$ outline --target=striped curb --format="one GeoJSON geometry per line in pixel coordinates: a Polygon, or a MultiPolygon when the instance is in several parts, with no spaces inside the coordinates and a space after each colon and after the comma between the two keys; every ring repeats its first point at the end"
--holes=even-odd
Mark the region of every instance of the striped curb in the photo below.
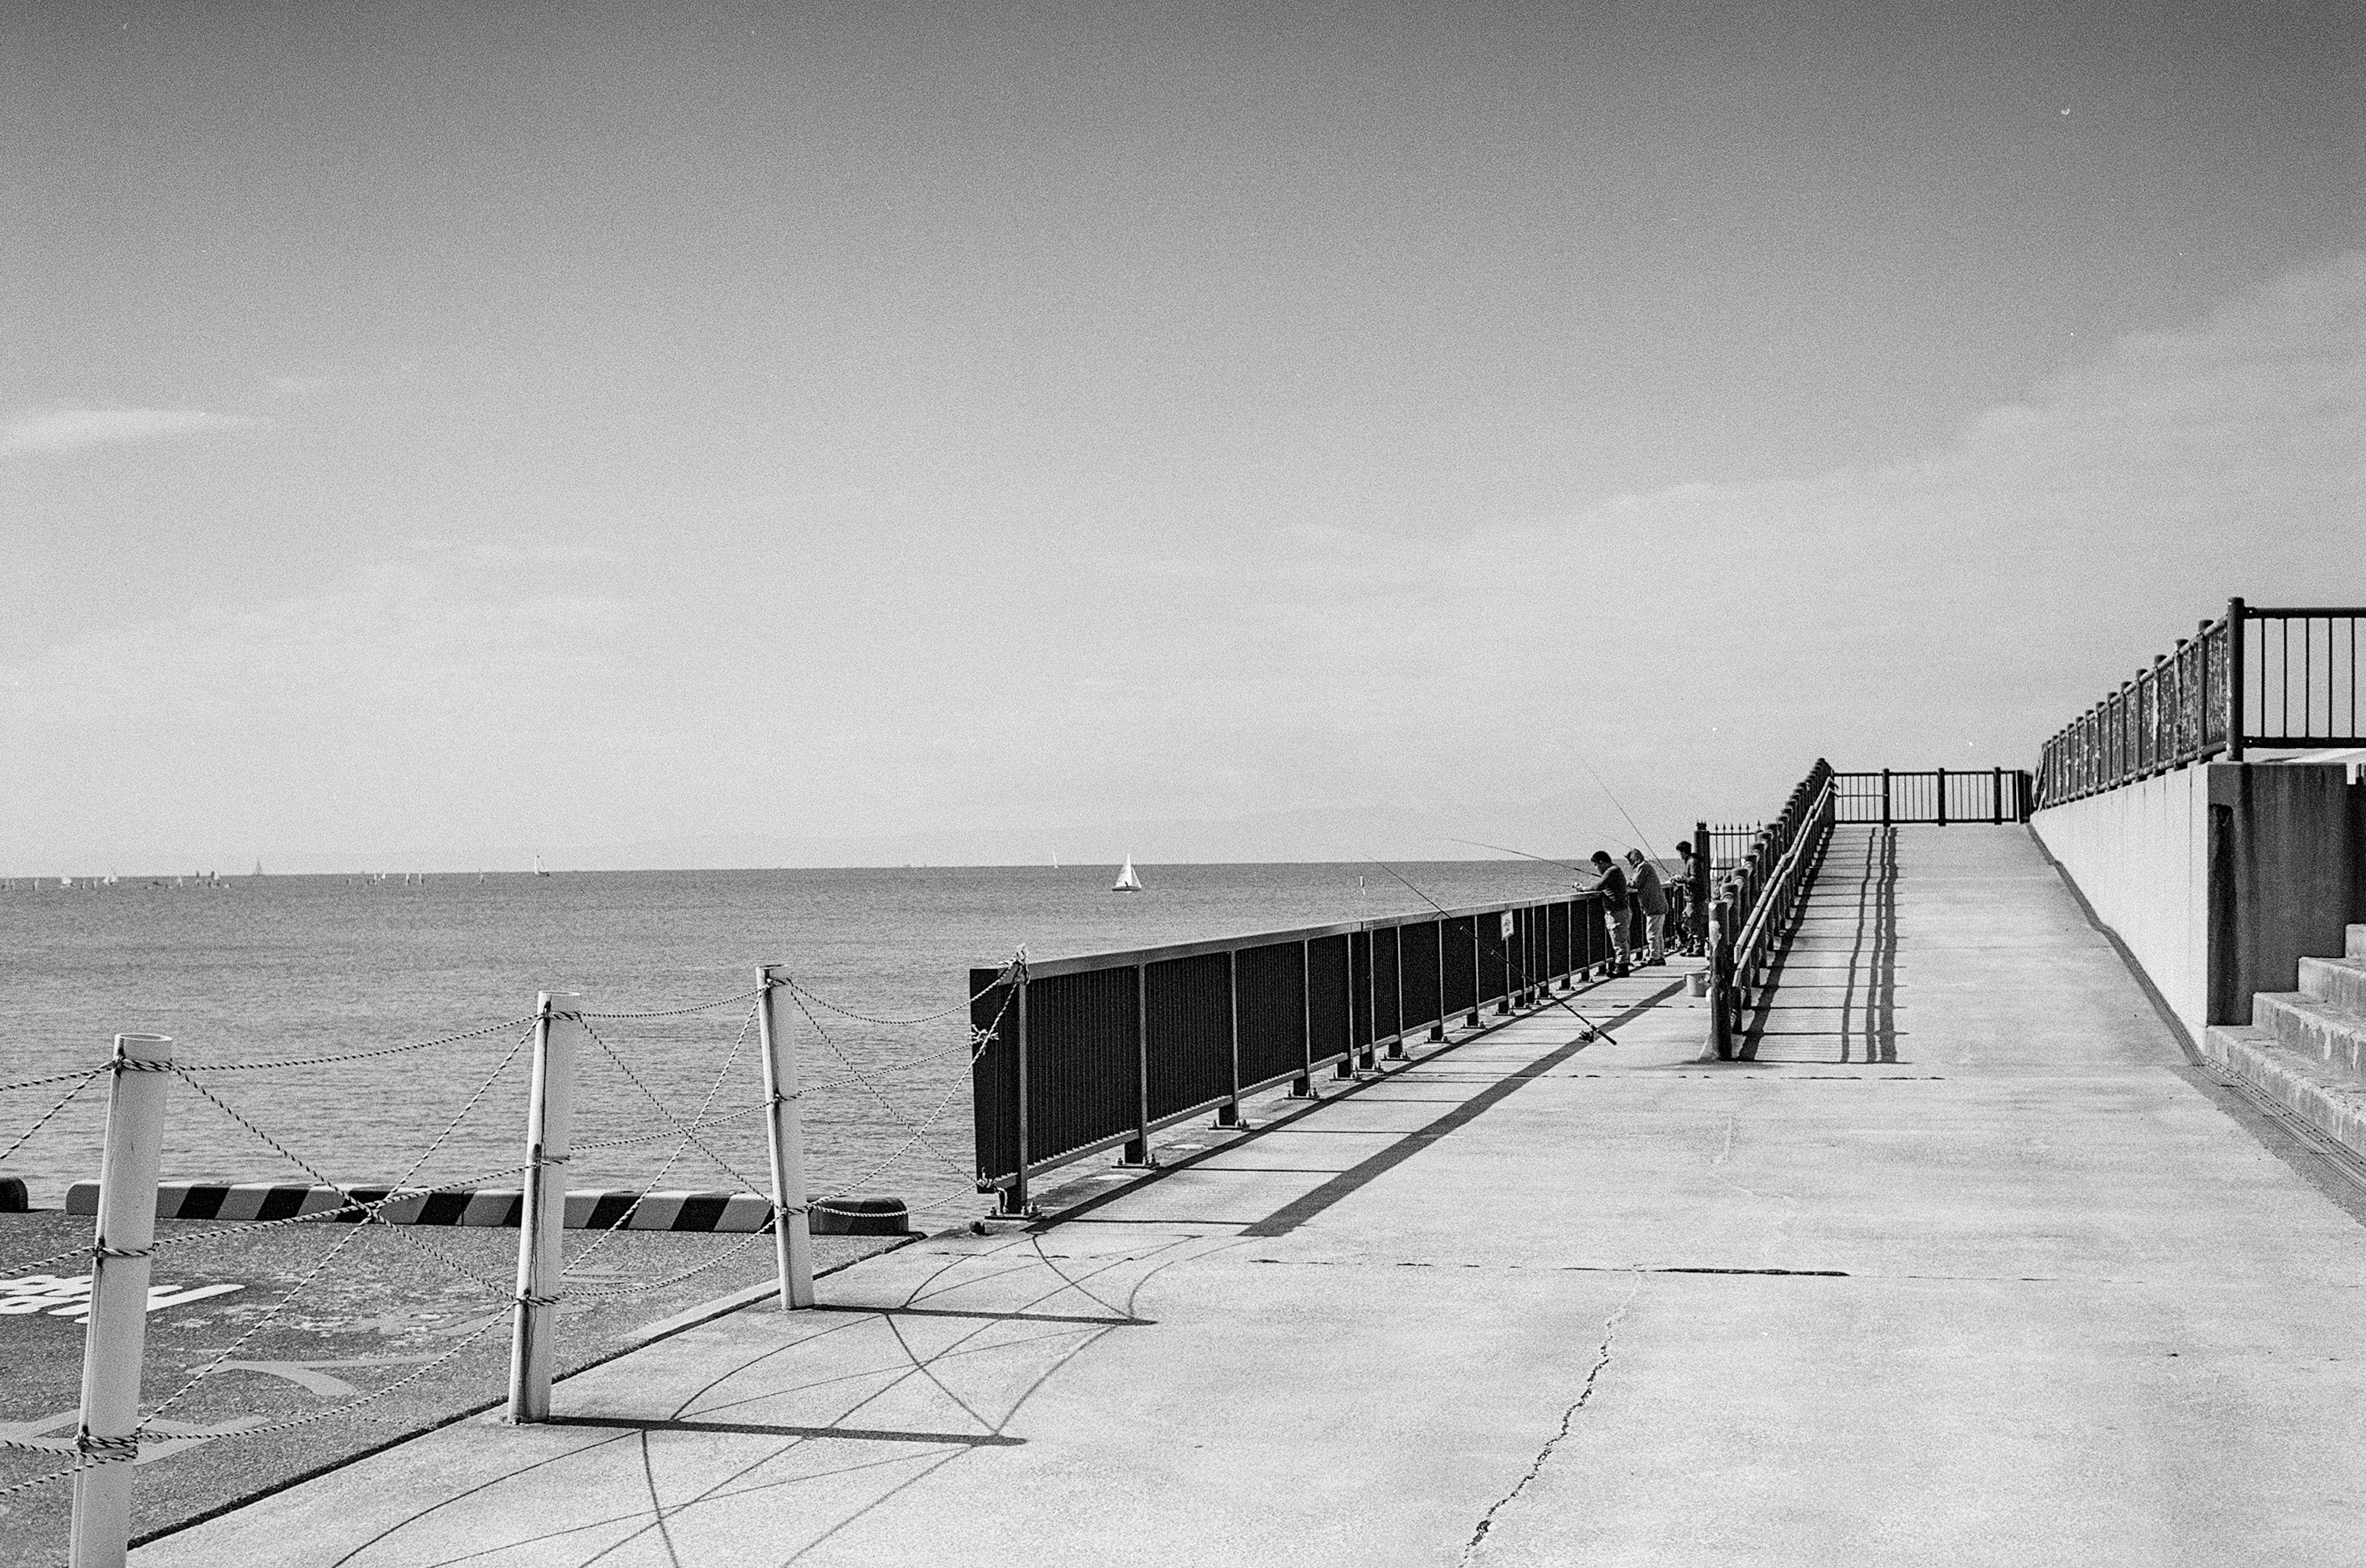
{"type": "MultiPolygon", "coordinates": [[[[564,1222],[566,1228],[708,1233],[751,1233],[770,1228],[773,1205],[759,1194],[686,1190],[639,1192],[630,1190],[594,1190],[568,1192],[564,1222]]],[[[182,1182],[158,1183],[156,1218],[174,1220],[267,1222],[330,1213],[353,1202],[379,1202],[391,1189],[358,1185],[346,1190],[307,1184],[182,1182]]],[[[376,1212],[380,1223],[437,1226],[517,1227],[524,1208],[519,1190],[484,1189],[418,1194],[393,1200],[376,1212]]],[[[808,1213],[811,1232],[825,1235],[899,1235],[907,1232],[907,1213],[901,1200],[876,1198],[817,1201],[808,1213]]],[[[82,1180],[69,1187],[64,1212],[70,1214],[96,1214],[98,1183],[82,1180]]],[[[362,1216],[344,1213],[336,1223],[355,1223],[362,1216]]]]}

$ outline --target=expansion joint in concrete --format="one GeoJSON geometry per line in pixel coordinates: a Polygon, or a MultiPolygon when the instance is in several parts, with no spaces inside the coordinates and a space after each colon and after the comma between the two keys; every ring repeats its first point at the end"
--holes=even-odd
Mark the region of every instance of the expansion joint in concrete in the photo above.
{"type": "Polygon", "coordinates": [[[1498,1516],[1538,1479],[1560,1445],[1570,1436],[1577,1413],[1586,1405],[1598,1380],[1612,1358],[1617,1325],[1631,1310],[1643,1282],[1644,1271],[1637,1269],[1628,1292],[1617,1310],[1604,1323],[1605,1333],[1593,1363],[1574,1400],[1565,1408],[1556,1431],[1544,1442],[1527,1472],[1482,1517],[1458,1560],[1466,1568],[1475,1562],[1498,1516]]]}

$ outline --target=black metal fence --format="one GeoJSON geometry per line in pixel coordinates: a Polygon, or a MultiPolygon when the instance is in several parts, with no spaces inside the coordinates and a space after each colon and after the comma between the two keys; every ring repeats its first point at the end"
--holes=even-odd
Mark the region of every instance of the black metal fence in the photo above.
{"type": "Polygon", "coordinates": [[[2010,823],[2026,820],[2034,800],[2034,777],[2026,771],[1992,768],[1986,770],[1880,771],[1834,773],[1836,820],[1846,824],[1893,824],[2010,823]]]}
{"type": "Polygon", "coordinates": [[[2240,762],[2250,747],[2297,748],[2366,745],[2360,723],[2359,626],[2366,608],[2253,608],[2236,597],[2222,618],[2207,623],[2046,741],[2038,775],[2039,805],[2055,806],[2198,761],[2220,757],[2240,762]]]}
{"type": "Polygon", "coordinates": [[[1284,1082],[1304,1094],[1325,1067],[1346,1078],[1382,1051],[1401,1058],[1406,1036],[1425,1029],[1436,1040],[1457,1015],[1471,1026],[1491,1003],[1501,1012],[1610,962],[1608,939],[1598,895],[1587,894],[1091,955],[971,973],[972,1026],[986,1037],[972,1066],[978,1190],[1000,1191],[1004,1213],[1027,1213],[1029,1182],[1044,1169],[1117,1147],[1127,1163],[1144,1164],[1155,1132],[1209,1111],[1234,1124],[1243,1098],[1284,1082]]]}

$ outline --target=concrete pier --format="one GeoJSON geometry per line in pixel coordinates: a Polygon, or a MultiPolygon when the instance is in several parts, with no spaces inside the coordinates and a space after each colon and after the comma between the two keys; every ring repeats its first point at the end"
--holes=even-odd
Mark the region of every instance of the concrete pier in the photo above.
{"type": "Polygon", "coordinates": [[[1838,829],[1748,1062],[1700,1061],[1706,1019],[1671,970],[1649,970],[1573,998],[1617,1038],[1586,1044],[1571,1012],[1548,1005],[1245,1135],[1201,1132],[1181,1167],[1115,1186],[1056,1224],[930,1239],[822,1280],[822,1310],[738,1312],[558,1384],[548,1427],[465,1422],[141,1548],[136,1563],[600,1564],[1205,1564],[2330,1563],[2366,1561],[2366,1359],[2349,1347],[2366,1284],[2366,1201],[2340,1170],[2194,1067],[2021,828],[1838,829]]]}

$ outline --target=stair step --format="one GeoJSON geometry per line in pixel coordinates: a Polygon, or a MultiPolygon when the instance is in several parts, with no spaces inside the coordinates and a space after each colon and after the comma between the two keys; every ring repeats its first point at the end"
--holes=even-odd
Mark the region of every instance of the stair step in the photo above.
{"type": "Polygon", "coordinates": [[[2346,927],[2345,953],[2351,958],[2366,958],[2366,924],[2350,924],[2346,927]]]}
{"type": "Polygon", "coordinates": [[[2298,960],[2299,988],[2302,994],[2352,1012],[2366,1016],[2366,958],[2321,958],[2304,956],[2298,960]]]}
{"type": "Polygon", "coordinates": [[[2287,1048],[2317,1057],[2337,1069],[2366,1077],[2366,1017],[2300,992],[2280,993],[2262,992],[2254,994],[2252,1025],[2271,1034],[2287,1048]]]}
{"type": "Polygon", "coordinates": [[[2213,1026],[2204,1032],[2202,1055],[2359,1154],[2366,1156],[2366,1077],[2334,1067],[2324,1061],[2290,1047],[2272,1032],[2254,1026],[2213,1026]]]}

